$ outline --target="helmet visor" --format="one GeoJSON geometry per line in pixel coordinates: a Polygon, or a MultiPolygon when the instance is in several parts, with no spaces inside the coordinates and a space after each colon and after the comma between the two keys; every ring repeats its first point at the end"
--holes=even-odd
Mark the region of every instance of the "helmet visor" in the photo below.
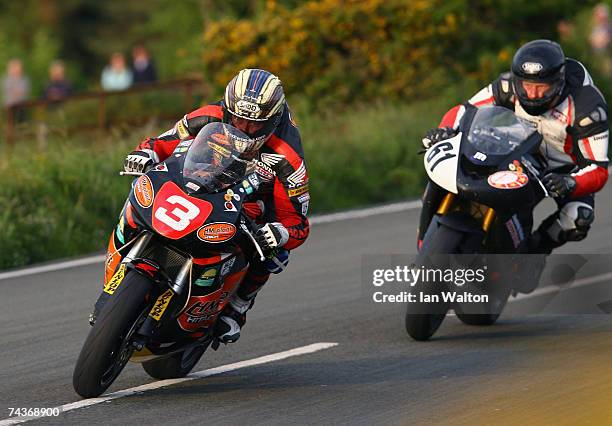
{"type": "Polygon", "coordinates": [[[266,120],[253,120],[245,118],[232,114],[230,110],[230,124],[246,134],[249,137],[254,140],[256,149],[260,148],[275,131],[280,121],[280,114],[277,114],[266,120]]]}
{"type": "Polygon", "coordinates": [[[538,79],[540,80],[527,79],[514,76],[514,90],[521,104],[532,107],[543,107],[548,106],[561,91],[563,87],[563,80],[558,78],[552,79],[538,79]]]}

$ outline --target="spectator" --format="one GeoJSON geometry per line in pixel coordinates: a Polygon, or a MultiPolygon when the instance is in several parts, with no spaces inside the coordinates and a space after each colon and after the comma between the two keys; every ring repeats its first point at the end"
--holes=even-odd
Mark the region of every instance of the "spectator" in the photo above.
{"type": "Polygon", "coordinates": [[[65,76],[65,67],[63,61],[56,60],[50,65],[49,72],[50,81],[47,84],[44,91],[44,98],[49,101],[60,101],[72,94],[72,86],[65,76]]]}
{"type": "Polygon", "coordinates": [[[601,3],[594,7],[592,18],[593,24],[589,38],[590,45],[596,61],[596,64],[601,71],[609,77],[612,72],[612,62],[610,58],[610,50],[612,38],[612,25],[609,19],[609,9],[607,5],[601,3]]]}
{"type": "Polygon", "coordinates": [[[132,53],[133,62],[132,66],[133,78],[135,84],[142,83],[151,83],[157,81],[157,74],[155,66],[146,48],[142,45],[138,45],[133,48],[132,53]]]}
{"type": "Polygon", "coordinates": [[[111,55],[110,60],[110,64],[106,66],[102,72],[101,79],[101,85],[104,90],[113,91],[124,90],[128,88],[132,85],[133,79],[132,72],[127,67],[125,58],[123,54],[116,52],[111,55]]]}
{"type": "Polygon", "coordinates": [[[21,60],[17,59],[12,59],[8,62],[7,69],[7,74],[2,81],[2,86],[3,104],[5,107],[9,107],[27,99],[29,95],[30,87],[30,83],[27,77],[23,73],[23,66],[21,60]]]}
{"type": "Polygon", "coordinates": [[[609,20],[609,9],[607,5],[600,3],[593,10],[593,27],[592,27],[589,39],[593,52],[597,54],[606,54],[608,50],[612,36],[612,27],[609,20]]]}

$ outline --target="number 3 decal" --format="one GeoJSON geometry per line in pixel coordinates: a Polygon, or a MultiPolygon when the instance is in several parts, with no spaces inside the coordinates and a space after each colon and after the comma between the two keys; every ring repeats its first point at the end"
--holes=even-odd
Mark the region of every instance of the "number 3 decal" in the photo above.
{"type": "Polygon", "coordinates": [[[164,207],[159,207],[155,212],[155,218],[176,231],[183,231],[188,227],[192,219],[196,218],[200,214],[200,209],[194,204],[188,200],[178,195],[173,195],[167,198],[166,203],[175,207],[172,211],[168,213],[168,209],[164,207]]]}

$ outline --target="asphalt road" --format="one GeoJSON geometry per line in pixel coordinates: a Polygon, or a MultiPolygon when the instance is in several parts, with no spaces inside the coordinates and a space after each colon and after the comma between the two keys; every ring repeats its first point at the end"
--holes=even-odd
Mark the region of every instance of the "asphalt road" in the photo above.
{"type": "MultiPolygon", "coordinates": [[[[413,342],[403,328],[404,305],[374,304],[361,284],[362,255],[413,252],[418,209],[314,226],[307,245],[294,252],[288,271],[273,279],[260,295],[239,343],[206,354],[195,370],[206,369],[319,342],[337,342],[337,347],[171,386],[63,413],[59,416],[30,422],[63,425],[104,424],[326,424],[485,424],[494,421],[498,424],[567,424],[612,422],[612,410],[608,397],[612,388],[612,322],[608,314],[511,315],[517,307],[551,295],[534,296],[510,303],[508,313],[493,327],[472,327],[461,324],[455,317],[449,317],[431,342],[413,342]]],[[[71,385],[72,369],[89,328],[86,318],[99,289],[103,271],[99,264],[0,281],[0,420],[9,417],[9,407],[53,407],[79,400],[71,385]]],[[[598,196],[597,221],[588,241],[567,245],[561,252],[612,254],[612,188],[598,196]]],[[[130,363],[108,392],[130,388],[152,381],[138,364],[130,363]]],[[[581,287],[581,301],[586,293],[596,301],[608,295],[609,280],[596,280],[581,287]]],[[[612,262],[603,262],[599,273],[612,272],[612,262]]]]}

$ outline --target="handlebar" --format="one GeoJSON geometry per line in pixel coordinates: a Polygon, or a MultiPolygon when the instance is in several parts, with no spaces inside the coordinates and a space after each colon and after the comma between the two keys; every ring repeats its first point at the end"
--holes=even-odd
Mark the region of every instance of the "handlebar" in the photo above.
{"type": "Polygon", "coordinates": [[[241,222],[240,226],[244,233],[248,236],[260,257],[260,259],[262,262],[266,260],[266,258],[261,247],[258,243],[253,234],[255,232],[259,229],[259,226],[243,212],[241,214],[241,222]]]}

